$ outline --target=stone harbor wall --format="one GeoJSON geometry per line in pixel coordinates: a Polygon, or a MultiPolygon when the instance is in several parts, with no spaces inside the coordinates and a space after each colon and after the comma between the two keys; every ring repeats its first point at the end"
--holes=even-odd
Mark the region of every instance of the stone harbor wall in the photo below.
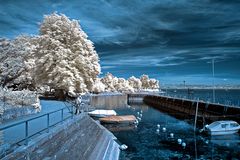
{"type": "Polygon", "coordinates": [[[126,106],[127,104],[127,94],[121,93],[104,93],[106,94],[101,94],[91,95],[90,100],[90,105],[94,107],[95,108],[101,108],[105,109],[103,108],[113,109],[120,106],[126,106]]]}
{"type": "Polygon", "coordinates": [[[27,90],[19,91],[13,91],[0,88],[0,122],[2,123],[5,121],[17,118],[18,117],[24,116],[40,112],[41,108],[39,99],[36,93],[27,90]]]}
{"type": "Polygon", "coordinates": [[[120,151],[119,144],[114,140],[116,139],[113,134],[91,118],[85,113],[81,113],[80,115],[74,117],[73,119],[69,119],[58,125],[50,130],[49,133],[45,133],[30,141],[29,142],[28,146],[20,146],[13,152],[4,157],[3,156],[3,160],[28,159],[34,160],[37,159],[63,159],[61,160],[70,159],[75,160],[79,159],[84,160],[118,160],[120,151]]]}
{"type": "Polygon", "coordinates": [[[202,122],[202,124],[206,122],[210,122],[222,120],[232,120],[236,121],[240,124],[240,108],[238,107],[230,106],[221,104],[211,103],[206,102],[202,101],[197,102],[196,100],[182,99],[177,98],[158,95],[147,95],[143,98],[144,103],[169,114],[174,113],[178,113],[177,115],[179,119],[185,119],[186,117],[193,118],[195,117],[197,105],[198,107],[197,113],[198,121],[202,122]]]}

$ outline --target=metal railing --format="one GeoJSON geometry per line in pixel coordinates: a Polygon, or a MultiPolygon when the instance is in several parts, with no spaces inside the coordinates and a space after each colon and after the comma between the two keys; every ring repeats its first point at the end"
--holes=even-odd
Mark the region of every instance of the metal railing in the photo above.
{"type": "Polygon", "coordinates": [[[235,101],[231,100],[216,100],[216,102],[212,102],[211,98],[201,97],[199,96],[198,98],[197,96],[189,97],[181,95],[171,94],[163,94],[159,96],[161,96],[170,98],[179,99],[180,99],[192,101],[197,101],[197,99],[198,99],[203,102],[207,103],[216,104],[222,105],[229,106],[237,108],[240,108],[240,101],[238,100],[235,101]]]}
{"type": "Polygon", "coordinates": [[[64,110],[69,108],[65,107],[60,109],[54,111],[42,114],[38,116],[17,122],[16,123],[8,124],[0,126],[0,131],[3,131],[10,128],[17,126],[21,124],[23,124],[25,125],[25,129],[24,138],[13,143],[10,145],[14,145],[18,144],[19,145],[20,143],[25,141],[24,145],[28,145],[29,138],[30,138],[36,135],[41,133],[41,132],[45,131],[49,132],[50,127],[52,127],[59,123],[60,123],[66,120],[66,119],[73,118],[74,112],[73,106],[72,109],[70,112],[67,113],[70,113],[70,116],[64,117],[64,110]],[[29,135],[29,122],[43,117],[47,117],[47,126],[44,128],[29,135]],[[61,112],[61,117],[60,121],[57,122],[53,124],[50,124],[50,115],[58,112],[61,112]]]}

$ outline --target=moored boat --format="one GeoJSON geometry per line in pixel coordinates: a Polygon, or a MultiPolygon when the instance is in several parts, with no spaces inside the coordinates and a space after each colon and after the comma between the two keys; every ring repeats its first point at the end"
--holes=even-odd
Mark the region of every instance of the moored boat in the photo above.
{"type": "Polygon", "coordinates": [[[137,119],[136,118],[134,115],[126,115],[122,116],[111,116],[103,118],[101,118],[98,120],[102,123],[107,123],[118,124],[122,123],[133,124],[135,123],[137,119]]]}
{"type": "Polygon", "coordinates": [[[213,135],[222,135],[233,134],[238,132],[240,128],[240,126],[237,122],[229,120],[225,121],[216,121],[210,124],[211,125],[206,125],[201,131],[207,132],[208,134],[213,135]]]}
{"type": "Polygon", "coordinates": [[[87,113],[91,116],[97,117],[101,117],[99,118],[103,117],[114,116],[118,114],[113,110],[95,110],[87,113]]]}

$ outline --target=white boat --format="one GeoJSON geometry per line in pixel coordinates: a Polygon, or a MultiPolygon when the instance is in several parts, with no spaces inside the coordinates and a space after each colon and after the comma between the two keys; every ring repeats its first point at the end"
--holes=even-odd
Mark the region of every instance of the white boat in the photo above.
{"type": "Polygon", "coordinates": [[[204,131],[211,135],[224,135],[237,133],[240,128],[240,126],[237,122],[228,120],[226,121],[216,121],[212,123],[209,125],[205,125],[205,127],[200,131],[204,131]]]}
{"type": "Polygon", "coordinates": [[[91,116],[98,117],[106,117],[111,116],[115,116],[118,114],[113,110],[95,110],[87,113],[91,116]]]}

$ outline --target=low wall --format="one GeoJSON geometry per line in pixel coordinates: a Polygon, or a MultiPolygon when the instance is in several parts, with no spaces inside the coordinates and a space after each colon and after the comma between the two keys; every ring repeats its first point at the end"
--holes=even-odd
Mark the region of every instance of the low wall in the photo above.
{"type": "Polygon", "coordinates": [[[158,95],[158,93],[154,92],[135,92],[133,93],[128,93],[127,99],[127,103],[130,104],[140,104],[144,103],[143,100],[145,96],[150,95],[158,95]]]}
{"type": "Polygon", "coordinates": [[[109,109],[113,109],[120,106],[126,106],[127,104],[127,94],[124,94],[117,93],[113,94],[103,94],[95,95],[91,95],[90,101],[90,105],[96,108],[105,108],[107,107],[109,109]]]}
{"type": "Polygon", "coordinates": [[[45,133],[30,141],[28,146],[22,146],[18,147],[15,151],[9,154],[3,158],[4,160],[27,159],[35,160],[36,159],[70,159],[93,160],[99,159],[104,160],[118,160],[120,151],[119,149],[119,145],[114,141],[115,137],[106,129],[91,118],[87,114],[83,113],[78,116],[76,116],[72,119],[67,120],[61,124],[58,125],[50,130],[49,133],[45,133]]]}

